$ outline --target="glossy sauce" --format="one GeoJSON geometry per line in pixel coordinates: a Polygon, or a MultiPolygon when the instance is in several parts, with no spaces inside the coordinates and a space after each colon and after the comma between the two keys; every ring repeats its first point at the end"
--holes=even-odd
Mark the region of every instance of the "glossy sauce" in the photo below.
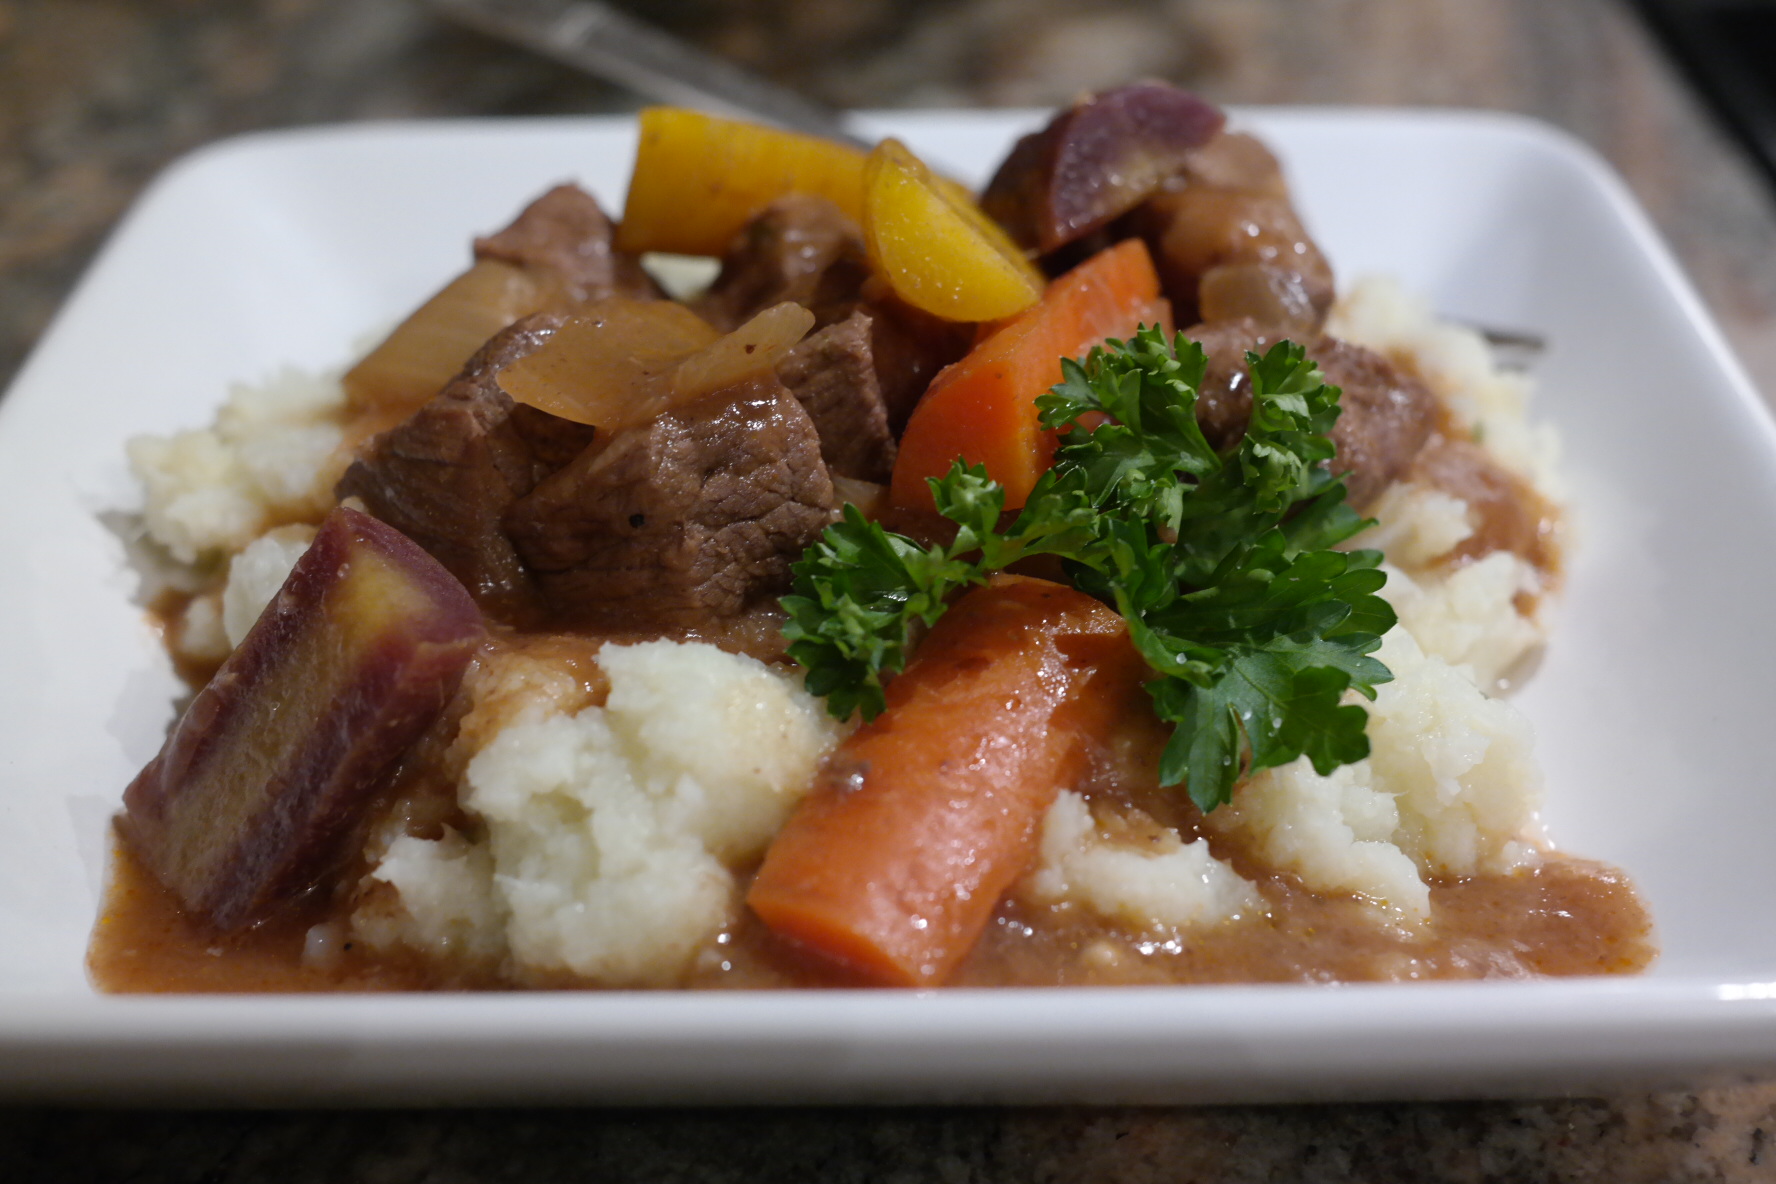
{"type": "MultiPolygon", "coordinates": [[[[1000,903],[982,939],[949,981],[957,986],[1007,986],[1369,981],[1612,974],[1640,972],[1657,956],[1649,914],[1626,877],[1614,868],[1555,853],[1520,873],[1435,882],[1430,889],[1432,921],[1421,928],[1390,922],[1365,900],[1318,895],[1258,864],[1208,825],[1184,795],[1159,787],[1154,773],[1168,734],[1151,712],[1123,714],[1111,727],[1073,787],[1087,796],[1104,822],[1133,842],[1173,827],[1184,840],[1207,839],[1214,854],[1256,885],[1266,905],[1260,913],[1183,935],[1131,933],[1078,907],[1026,905],[1013,894],[1000,903]]],[[[296,902],[274,921],[223,940],[182,915],[177,904],[120,844],[114,855],[108,896],[88,954],[95,985],[112,992],[286,992],[512,988],[486,968],[443,967],[413,955],[380,953],[349,939],[351,913],[362,904],[363,858],[337,876],[338,893],[296,902]]],[[[502,726],[498,690],[484,690],[473,716],[454,710],[416,745],[384,799],[383,818],[392,810],[406,832],[427,839],[466,826],[454,799],[461,758],[456,736],[502,726]]],[[[695,955],[682,985],[709,990],[863,985],[799,953],[737,904],[738,919],[695,955]]],[[[566,711],[603,700],[607,686],[593,658],[605,638],[495,631],[488,650],[536,660],[569,674],[579,689],[558,705],[566,711]]],[[[729,649],[757,651],[766,630],[740,625],[729,636],[704,638],[729,649]]],[[[525,986],[571,988],[585,984],[553,979],[525,986]]],[[[736,902],[744,896],[751,871],[737,877],[736,902]]],[[[469,751],[487,737],[464,735],[469,751]]]]}
{"type": "Polygon", "coordinates": [[[1450,554],[1450,561],[1459,565],[1498,551],[1511,551],[1537,568],[1552,587],[1558,580],[1561,568],[1558,544],[1559,512],[1526,481],[1503,468],[1475,442],[1452,434],[1447,428],[1434,434],[1416,456],[1405,479],[1435,488],[1466,502],[1475,520],[1475,531],[1450,554]]]}
{"type": "MultiPolygon", "coordinates": [[[[1002,903],[982,940],[951,981],[954,986],[1007,986],[1369,981],[1614,974],[1642,971],[1656,955],[1649,916],[1624,875],[1600,864],[1554,855],[1535,871],[1434,884],[1430,892],[1435,923],[1422,933],[1375,921],[1373,911],[1354,899],[1318,897],[1280,878],[1259,884],[1269,911],[1182,939],[1131,934],[1068,907],[1029,909],[1013,901],[1002,903]]],[[[97,987],[110,992],[302,992],[496,988],[505,984],[450,976],[414,957],[380,954],[348,939],[343,910],[321,901],[234,938],[220,940],[183,916],[172,899],[121,846],[115,853],[107,900],[89,950],[89,969],[97,987]]],[[[695,959],[686,987],[740,989],[860,985],[800,956],[748,915],[716,937],[695,959]]]]}

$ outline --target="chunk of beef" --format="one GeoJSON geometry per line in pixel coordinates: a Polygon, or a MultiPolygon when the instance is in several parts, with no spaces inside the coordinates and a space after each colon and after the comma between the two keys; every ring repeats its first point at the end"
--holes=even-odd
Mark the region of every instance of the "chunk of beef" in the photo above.
{"type": "Polygon", "coordinates": [[[578,303],[613,295],[658,299],[664,294],[642,268],[638,257],[613,247],[614,226],[591,195],[573,184],[554,186],[526,207],[511,224],[497,233],[475,239],[474,250],[476,259],[494,259],[519,266],[558,288],[567,301],[578,303]]]}
{"type": "Polygon", "coordinates": [[[1368,349],[1325,336],[1309,350],[1330,384],[1341,387],[1341,415],[1330,436],[1338,451],[1331,468],[1346,477],[1350,503],[1359,508],[1366,506],[1404,472],[1423,447],[1437,421],[1435,398],[1420,380],[1368,349]]]}
{"type": "Polygon", "coordinates": [[[897,437],[937,373],[966,354],[974,342],[973,325],[948,322],[905,304],[886,290],[886,285],[872,278],[857,306],[872,314],[871,348],[891,430],[897,437]]]}
{"type": "MultiPolygon", "coordinates": [[[[1409,467],[1435,426],[1435,399],[1421,382],[1372,351],[1324,335],[1307,349],[1329,383],[1342,388],[1341,413],[1330,435],[1338,451],[1330,468],[1346,478],[1349,503],[1361,510],[1409,467]]],[[[1279,337],[1273,332],[1248,320],[1198,325],[1186,331],[1186,336],[1203,343],[1209,362],[1196,411],[1208,442],[1219,449],[1229,447],[1243,434],[1250,416],[1251,398],[1245,352],[1265,352],[1279,337]]]]}
{"type": "Polygon", "coordinates": [[[672,410],[589,449],[511,506],[504,518],[506,533],[536,577],[556,620],[610,628],[693,627],[736,616],[755,600],[788,589],[791,564],[836,516],[836,501],[815,428],[806,411],[773,375],[764,375],[672,410]]]}
{"type": "Polygon", "coordinates": [[[768,206],[739,234],[724,257],[721,272],[694,309],[718,329],[729,331],[764,309],[786,300],[813,311],[817,330],[839,323],[862,311],[870,316],[871,357],[891,430],[898,433],[937,371],[962,355],[973,341],[969,328],[942,321],[898,301],[882,282],[873,280],[861,231],[836,205],[814,196],[790,195],[768,206]]]}
{"type": "Polygon", "coordinates": [[[777,376],[807,410],[819,435],[822,455],[833,474],[885,484],[895,460],[895,445],[873,359],[871,333],[872,317],[859,310],[846,319],[819,330],[798,344],[777,367],[777,376]]]}
{"type": "Polygon", "coordinates": [[[871,271],[861,231],[834,203],[808,195],[788,195],[765,208],[737,236],[724,255],[719,276],[694,304],[695,310],[719,330],[729,332],[763,309],[789,300],[813,311],[820,327],[847,317],[871,271]]]}
{"type": "Polygon", "coordinates": [[[377,437],[337,483],[336,496],[359,498],[369,512],[417,542],[462,582],[485,612],[499,620],[521,624],[533,618],[537,604],[530,577],[500,527],[501,514],[542,479],[577,456],[592,439],[594,429],[515,403],[495,382],[496,371],[537,349],[566,319],[557,314],[537,314],[500,332],[469,360],[462,372],[409,419],[377,437]]]}

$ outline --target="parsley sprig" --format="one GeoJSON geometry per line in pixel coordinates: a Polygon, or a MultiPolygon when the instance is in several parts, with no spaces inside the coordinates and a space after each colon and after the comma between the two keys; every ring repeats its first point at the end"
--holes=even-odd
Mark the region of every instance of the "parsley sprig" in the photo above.
{"type": "Polygon", "coordinates": [[[1199,344],[1144,327],[1130,340],[1094,348],[1084,362],[1062,360],[1063,382],[1037,400],[1043,427],[1064,431],[1053,461],[1016,517],[1004,526],[1004,491],[980,468],[960,461],[932,485],[938,512],[959,526],[951,544],[927,547],[867,520],[851,505],[795,567],[795,593],[784,598],[790,654],[807,669],[806,684],[840,718],[883,711],[885,682],[902,669],[919,633],[936,622],[954,594],[1031,555],[1057,555],[1077,587],[1117,607],[1156,677],[1146,685],[1157,713],[1174,727],[1158,771],[1162,785],[1182,784],[1204,812],[1226,802],[1240,777],[1306,755],[1321,774],[1367,756],[1366,711],[1345,698],[1352,689],[1371,699],[1391,673],[1372,655],[1395,615],[1376,593],[1384,583],[1379,552],[1331,549],[1367,523],[1346,505],[1344,485],[1328,471],[1339,396],[1298,344],[1282,341],[1262,356],[1247,354],[1253,403],[1249,427],[1238,443],[1220,454],[1205,441],[1194,412],[1207,361],[1199,344]]]}

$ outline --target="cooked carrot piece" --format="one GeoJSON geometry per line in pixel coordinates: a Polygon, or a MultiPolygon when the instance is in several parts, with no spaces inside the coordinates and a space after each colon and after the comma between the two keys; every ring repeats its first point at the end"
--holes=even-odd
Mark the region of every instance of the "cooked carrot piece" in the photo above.
{"type": "Polygon", "coordinates": [[[481,616],[469,594],[438,562],[391,526],[343,506],[327,516],[312,544],[244,640],[192,702],[160,751],[126,789],[120,831],[144,866],[175,896],[186,913],[222,932],[237,931],[275,914],[335,873],[348,840],[405,753],[444,710],[485,634],[481,616]]]}
{"type": "Polygon", "coordinates": [[[1040,302],[1005,323],[956,363],[938,374],[912,415],[902,439],[892,479],[891,497],[896,506],[929,510],[934,503],[926,480],[946,475],[957,456],[985,465],[990,476],[1005,487],[1007,509],[1021,508],[1037,478],[1051,465],[1056,438],[1039,425],[1035,399],[1062,380],[1061,358],[1079,356],[1108,337],[1129,338],[1141,324],[1169,323],[1169,310],[1161,298],[1153,263],[1142,241],[1130,239],[1106,249],[1051,283],[1040,302]]]}
{"type": "Polygon", "coordinates": [[[985,216],[965,189],[934,174],[897,139],[884,139],[869,156],[864,172],[864,231],[871,263],[900,299],[919,309],[950,321],[975,322],[1003,319],[1035,304],[1044,290],[1044,278],[998,225],[985,216]]]}
{"type": "Polygon", "coordinates": [[[864,152],[850,145],[680,108],[654,107],[640,112],[638,152],[616,245],[627,252],[661,251],[698,255],[721,255],[738,231],[767,204],[791,192],[828,198],[853,220],[862,222],[864,152]]]}
{"type": "Polygon", "coordinates": [[[959,600],[925,638],[907,669],[887,689],[888,710],[845,740],[824,766],[819,783],[773,842],[748,894],[748,904],[775,932],[870,980],[897,986],[941,983],[975,944],[1000,898],[1033,858],[1041,818],[1115,714],[1130,709],[1146,670],[1116,611],[1064,585],[1018,576],[1001,576],[959,600]]]}

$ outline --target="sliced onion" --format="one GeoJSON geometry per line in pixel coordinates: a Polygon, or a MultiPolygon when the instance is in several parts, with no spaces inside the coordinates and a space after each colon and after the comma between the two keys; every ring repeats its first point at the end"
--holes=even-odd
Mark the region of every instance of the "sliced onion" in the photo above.
{"type": "Polygon", "coordinates": [[[1301,274],[1280,267],[1264,264],[1234,264],[1209,268],[1200,279],[1198,300],[1201,318],[1206,322],[1249,318],[1263,326],[1276,329],[1297,340],[1311,341],[1318,336],[1318,316],[1301,274]]]}
{"type": "Polygon", "coordinates": [[[882,484],[842,476],[835,473],[830,476],[836,496],[841,504],[848,503],[855,505],[865,518],[873,520],[879,517],[887,505],[888,487],[882,484]]]}
{"type": "Polygon", "coordinates": [[[673,398],[685,401],[735,384],[772,369],[812,328],[815,318],[810,310],[791,302],[784,302],[764,310],[736,329],[685,360],[677,369],[673,382],[673,398]]]}
{"type": "Polygon", "coordinates": [[[512,398],[558,416],[612,433],[652,418],[674,401],[673,378],[681,363],[717,339],[717,332],[684,306],[671,302],[614,297],[588,304],[584,313],[564,325],[540,349],[499,371],[496,381],[512,398]]]}
{"type": "Polygon", "coordinates": [[[479,261],[424,303],[344,376],[343,383],[353,412],[409,413],[433,396],[489,338],[513,322],[542,308],[547,295],[524,269],[492,259],[479,261]]]}

